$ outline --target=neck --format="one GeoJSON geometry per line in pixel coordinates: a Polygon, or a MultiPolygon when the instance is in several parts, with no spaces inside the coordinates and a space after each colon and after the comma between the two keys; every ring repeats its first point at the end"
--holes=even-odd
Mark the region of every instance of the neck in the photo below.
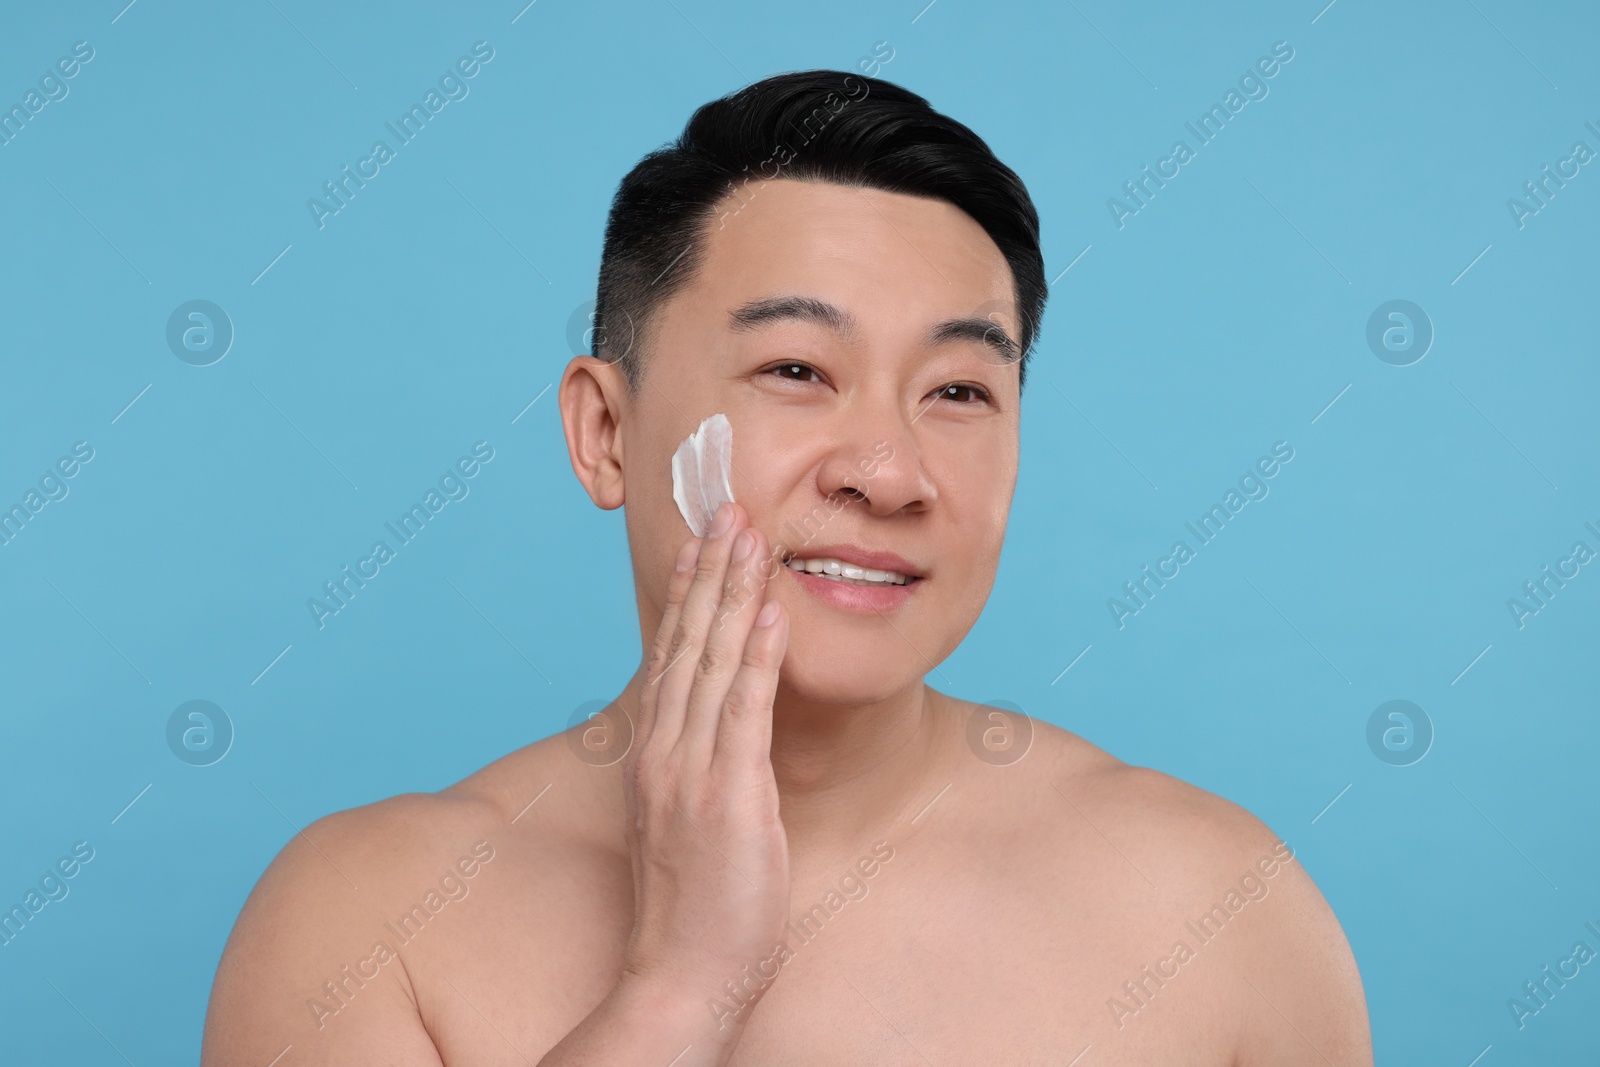
{"type": "Polygon", "coordinates": [[[918,679],[903,691],[874,703],[843,705],[810,700],[780,686],[774,705],[772,764],[781,799],[782,816],[793,854],[855,852],[867,846],[894,824],[909,821],[948,779],[933,782],[942,772],[949,731],[944,698],[918,679]]]}
{"type": "MultiPolygon", "coordinates": [[[[949,699],[918,680],[882,700],[861,704],[829,703],[798,694],[781,683],[774,702],[771,760],[792,859],[858,852],[884,836],[891,826],[907,824],[947,783],[954,717],[949,699]]],[[[644,676],[640,667],[616,702],[625,708],[637,709],[644,676]]]]}

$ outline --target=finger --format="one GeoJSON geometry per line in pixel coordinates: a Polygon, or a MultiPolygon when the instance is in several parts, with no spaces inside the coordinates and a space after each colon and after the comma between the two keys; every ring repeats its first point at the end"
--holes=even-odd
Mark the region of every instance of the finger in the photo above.
{"type": "Polygon", "coordinates": [[[744,647],[740,667],[731,684],[718,726],[712,758],[712,774],[737,773],[765,767],[769,774],[772,736],[772,711],[789,634],[789,617],[780,602],[769,599],[757,613],[744,647]]]}
{"type": "Polygon", "coordinates": [[[717,519],[724,525],[720,529],[715,522],[701,546],[684,603],[666,650],[664,666],[654,683],[653,737],[664,750],[675,745],[681,733],[695,668],[703,649],[720,599],[734,539],[745,524],[743,510],[737,504],[727,503],[718,508],[717,519]]]}
{"type": "Polygon", "coordinates": [[[747,639],[764,602],[769,568],[768,545],[760,530],[749,526],[736,537],[730,556],[730,563],[721,599],[694,672],[693,685],[689,695],[683,734],[679,744],[692,766],[709,766],[725,701],[741,662],[747,639]]]}
{"type": "Polygon", "coordinates": [[[635,748],[640,748],[648,739],[653,726],[659,691],[658,679],[672,658],[669,647],[695,574],[695,565],[703,544],[702,538],[695,537],[684,543],[675,559],[674,571],[669,579],[664,612],[646,660],[645,676],[639,692],[638,721],[635,732],[635,748]]]}

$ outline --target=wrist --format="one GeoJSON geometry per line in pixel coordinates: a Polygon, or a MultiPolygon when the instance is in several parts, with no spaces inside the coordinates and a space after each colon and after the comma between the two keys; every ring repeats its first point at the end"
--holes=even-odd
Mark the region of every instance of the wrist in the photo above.
{"type": "Polygon", "coordinates": [[[711,1040],[736,1039],[748,1023],[757,1004],[771,983],[748,980],[745,975],[731,975],[715,981],[705,973],[689,970],[676,973],[634,971],[625,968],[616,986],[616,1000],[631,1016],[678,1028],[686,1025],[711,1040]]]}
{"type": "MultiPolygon", "coordinates": [[[[721,1028],[706,1006],[701,983],[654,974],[644,974],[625,968],[602,1002],[539,1062],[542,1067],[591,1067],[598,1064],[670,1063],[675,1067],[723,1067],[732,1054],[744,1029],[742,1023],[721,1028]]],[[[748,1020],[748,1010],[740,1018],[748,1020]]]]}

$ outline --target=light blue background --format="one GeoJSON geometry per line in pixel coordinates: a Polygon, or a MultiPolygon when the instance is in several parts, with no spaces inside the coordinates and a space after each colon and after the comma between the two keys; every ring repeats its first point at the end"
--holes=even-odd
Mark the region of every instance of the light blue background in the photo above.
{"type": "Polygon", "coordinates": [[[79,39],[97,54],[1,154],[0,504],[10,507],[79,439],[96,456],[0,555],[1,902],[9,906],[76,840],[92,842],[94,858],[0,956],[7,1063],[194,1063],[214,964],[247,891],[296,825],[398,792],[438,789],[560,727],[581,702],[614,694],[640,655],[621,515],[594,510],[569,470],[552,386],[570,355],[569,322],[592,299],[606,209],[620,177],[706,101],[778,70],[850,68],[886,40],[895,56],[881,72],[977,130],[1025,180],[1040,209],[1052,295],[1024,400],[1022,474],[997,587],[977,629],[930,680],[968,699],[1006,699],[1133,762],[1162,769],[1245,805],[1292,844],[1340,917],[1362,969],[1379,1063],[1577,1064],[1597,1055],[1600,966],[1590,966],[1519,1032],[1505,1002],[1600,920],[1596,697],[1600,564],[1590,564],[1519,631],[1505,603],[1600,521],[1595,422],[1600,163],[1591,163],[1519,230],[1505,202],[1600,123],[1593,6],[1473,0],[1205,5],[1074,3],[579,4],[561,0],[388,7],[262,0],[230,4],[116,1],[8,9],[0,36],[0,102],[9,108],[79,39]],[[320,231],[304,204],[480,39],[496,52],[469,87],[320,231]],[[1105,604],[1280,439],[1296,453],[1256,501],[1120,631],[1105,604]],[[304,605],[480,439],[496,458],[320,632],[304,605]],[[1296,52],[1255,101],[1120,230],[1105,205],[1246,71],[1280,39],[1296,52]],[[226,359],[200,369],[176,359],[163,338],[169,313],[196,297],[222,305],[238,334],[226,359]],[[1369,713],[1395,697],[1422,706],[1437,731],[1431,752],[1408,768],[1380,763],[1364,740],[1369,713]],[[192,698],[218,702],[238,734],[224,760],[196,769],[167,749],[167,716],[192,698]],[[1368,314],[1396,297],[1421,304],[1437,331],[1426,359],[1395,368],[1366,347],[1368,314]]]}

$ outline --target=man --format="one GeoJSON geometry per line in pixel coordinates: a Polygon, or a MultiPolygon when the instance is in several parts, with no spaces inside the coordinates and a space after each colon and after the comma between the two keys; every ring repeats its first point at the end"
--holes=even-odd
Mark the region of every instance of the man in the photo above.
{"type": "Polygon", "coordinates": [[[319,820],[285,848],[250,897],[224,954],[207,1018],[204,1064],[640,1064],[1048,1064],[1371,1065],[1361,980],[1339,925],[1287,845],[1241,808],[1156,772],[1126,765],[1073,734],[934,691],[922,681],[974,625],[993,584],[1018,467],[1020,392],[1046,295],[1036,213],[1019,179],[970,131],[894,84],[821,70],[774,77],[698,110],[678,142],[645,158],[620,185],[607,228],[596,313],[598,354],[571,361],[559,393],[572,467],[598,507],[625,507],[645,655],[601,717],[513,753],[439,794],[402,796],[319,820]],[[704,537],[692,537],[673,497],[670,457],[711,414],[729,419],[732,496],[704,537]]]}

